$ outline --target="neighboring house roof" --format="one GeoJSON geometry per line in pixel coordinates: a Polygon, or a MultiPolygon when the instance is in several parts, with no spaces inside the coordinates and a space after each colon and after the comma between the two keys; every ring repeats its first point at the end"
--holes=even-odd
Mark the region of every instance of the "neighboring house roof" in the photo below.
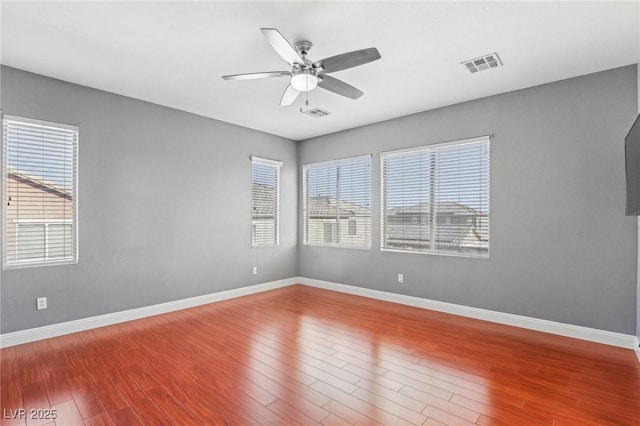
{"type": "MultiPolygon", "coordinates": [[[[392,209],[387,216],[394,216],[399,219],[399,223],[388,222],[387,233],[387,243],[391,245],[422,247],[428,246],[432,237],[430,223],[406,223],[406,217],[429,216],[431,207],[429,201],[409,207],[392,209]]],[[[435,228],[433,237],[438,248],[460,249],[466,247],[487,247],[486,236],[483,236],[482,227],[477,221],[482,219],[476,219],[476,223],[457,223],[453,221],[449,224],[439,223],[435,228]]],[[[453,216],[474,216],[481,218],[488,217],[477,210],[456,202],[449,201],[445,202],[437,202],[434,206],[438,215],[453,216]]]]}
{"type": "Polygon", "coordinates": [[[53,183],[27,173],[16,169],[8,168],[7,173],[9,179],[13,179],[21,183],[29,185],[35,188],[70,200],[72,196],[71,192],[60,186],[53,183]]]}
{"type": "MultiPolygon", "coordinates": [[[[358,205],[326,196],[318,196],[316,197],[310,197],[307,202],[307,209],[309,213],[309,217],[324,218],[336,218],[336,207],[339,207],[341,218],[360,216],[370,216],[371,208],[358,205]]],[[[445,215],[484,216],[481,212],[472,208],[456,202],[449,201],[435,203],[436,210],[440,214],[445,215]]],[[[420,216],[429,214],[431,206],[429,202],[424,202],[408,207],[394,208],[388,210],[388,215],[399,215],[420,216]]]]}
{"type": "Polygon", "coordinates": [[[317,196],[308,198],[307,205],[308,216],[311,218],[335,218],[339,215],[341,219],[360,216],[371,216],[371,208],[361,206],[341,200],[336,200],[335,198],[326,196],[317,196]]]}
{"type": "MultiPolygon", "coordinates": [[[[456,202],[450,201],[443,202],[436,202],[434,206],[437,212],[444,215],[482,215],[482,213],[472,208],[456,202]]],[[[389,214],[406,215],[425,215],[430,213],[431,206],[431,202],[424,202],[408,207],[404,207],[389,209],[389,214]]]]}
{"type": "Polygon", "coordinates": [[[253,194],[252,201],[252,215],[254,218],[259,217],[273,217],[275,213],[274,209],[275,205],[274,200],[274,187],[264,184],[253,182],[252,185],[253,194]]]}

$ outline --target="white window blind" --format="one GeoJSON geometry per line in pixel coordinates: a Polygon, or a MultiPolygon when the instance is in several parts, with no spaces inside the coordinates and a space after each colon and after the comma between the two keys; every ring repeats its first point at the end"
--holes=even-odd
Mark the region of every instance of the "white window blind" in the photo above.
{"type": "Polygon", "coordinates": [[[277,245],[279,242],[279,187],[281,162],[261,158],[252,156],[252,224],[251,228],[252,236],[252,247],[264,247],[277,245]]]}
{"type": "Polygon", "coordinates": [[[382,225],[381,246],[382,250],[391,250],[489,257],[489,203],[490,141],[488,136],[461,141],[427,146],[413,149],[381,153],[381,191],[382,225]]]}
{"type": "Polygon", "coordinates": [[[77,262],[77,160],[78,128],[74,126],[3,115],[3,192],[5,204],[3,211],[3,264],[4,268],[77,262]]]}
{"type": "Polygon", "coordinates": [[[371,155],[305,165],[303,165],[303,228],[305,244],[326,245],[353,248],[371,248],[371,155]]]}

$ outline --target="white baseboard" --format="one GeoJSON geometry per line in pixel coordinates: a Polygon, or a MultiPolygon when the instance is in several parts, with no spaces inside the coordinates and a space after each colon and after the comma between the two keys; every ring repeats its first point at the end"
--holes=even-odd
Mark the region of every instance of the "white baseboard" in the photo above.
{"type": "Polygon", "coordinates": [[[297,279],[289,278],[225,291],[168,302],[129,310],[107,314],[29,329],[0,335],[0,348],[8,347],[77,332],[152,316],[238,297],[287,286],[297,283],[297,279]]]}
{"type": "Polygon", "coordinates": [[[279,288],[296,284],[300,284],[426,309],[508,325],[570,337],[634,350],[640,362],[640,350],[636,336],[568,324],[454,304],[337,283],[301,277],[294,277],[286,279],[249,286],[165,303],[50,325],[0,335],[0,348],[7,347],[119,323],[161,314],[279,288]]]}
{"type": "Polygon", "coordinates": [[[639,362],[640,362],[640,339],[639,339],[636,337],[634,344],[634,351],[639,362]]]}
{"type": "Polygon", "coordinates": [[[298,277],[300,283],[311,286],[380,300],[447,313],[508,325],[605,344],[636,350],[636,355],[639,351],[636,336],[545,320],[454,304],[387,292],[320,280],[298,277]]]}

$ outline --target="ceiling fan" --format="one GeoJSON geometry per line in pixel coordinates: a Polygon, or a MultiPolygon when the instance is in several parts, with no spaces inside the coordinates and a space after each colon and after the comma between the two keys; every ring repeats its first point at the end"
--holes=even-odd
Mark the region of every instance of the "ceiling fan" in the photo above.
{"type": "Polygon", "coordinates": [[[264,72],[230,75],[222,76],[226,80],[239,80],[260,79],[278,77],[290,77],[290,83],[283,94],[280,105],[285,106],[291,105],[301,92],[307,92],[319,87],[337,94],[353,99],[357,99],[362,96],[363,92],[346,83],[327,74],[351,68],[377,60],[381,58],[377,48],[369,48],[350,52],[323,59],[312,63],[307,57],[308,53],[312,46],[310,41],[298,41],[292,46],[289,42],[277,29],[269,28],[261,28],[261,32],[274,49],[291,67],[291,71],[282,71],[264,72]]]}

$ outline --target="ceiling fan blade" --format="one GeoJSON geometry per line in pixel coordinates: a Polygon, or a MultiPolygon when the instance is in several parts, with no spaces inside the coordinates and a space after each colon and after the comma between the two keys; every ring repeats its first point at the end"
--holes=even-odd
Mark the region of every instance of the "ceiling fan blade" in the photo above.
{"type": "Polygon", "coordinates": [[[360,98],[363,94],[363,92],[344,82],[335,78],[325,75],[320,75],[321,80],[318,84],[318,86],[324,89],[335,93],[352,99],[356,99],[360,98]]]}
{"type": "Polygon", "coordinates": [[[317,61],[313,65],[314,68],[318,68],[322,67],[324,73],[331,73],[355,67],[380,59],[381,56],[376,48],[368,48],[334,56],[317,61]]]}
{"type": "Polygon", "coordinates": [[[296,99],[300,93],[299,91],[295,89],[289,83],[289,85],[286,89],[282,97],[280,104],[282,106],[288,106],[292,104],[296,99]]]}
{"type": "Polygon", "coordinates": [[[261,32],[274,49],[285,61],[291,65],[295,63],[300,64],[305,63],[296,50],[278,30],[271,28],[261,28],[261,32]]]}
{"type": "Polygon", "coordinates": [[[241,80],[262,79],[269,78],[290,76],[292,74],[288,71],[277,71],[273,72],[265,72],[251,73],[231,75],[227,75],[222,77],[223,79],[228,80],[241,80]]]}

